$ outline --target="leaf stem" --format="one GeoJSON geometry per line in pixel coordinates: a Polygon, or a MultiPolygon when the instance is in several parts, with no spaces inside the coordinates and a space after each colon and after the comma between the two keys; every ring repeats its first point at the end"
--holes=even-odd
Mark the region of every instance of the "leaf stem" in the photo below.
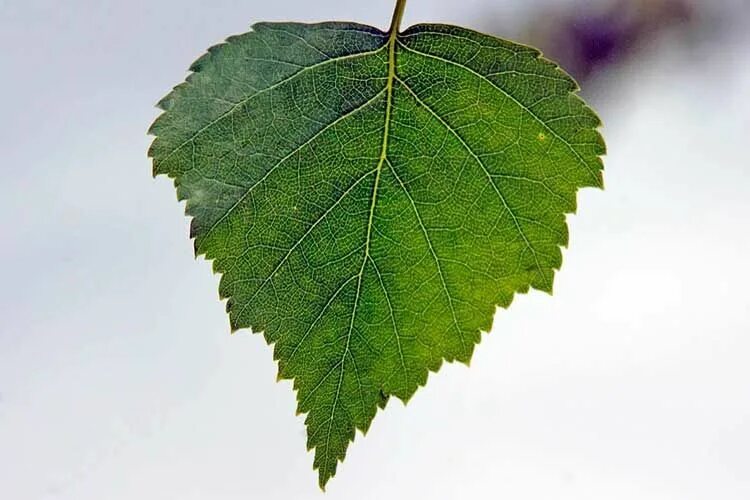
{"type": "Polygon", "coordinates": [[[397,0],[392,19],[391,25],[389,31],[391,38],[395,38],[397,36],[403,16],[406,4],[406,0],[397,0]]]}

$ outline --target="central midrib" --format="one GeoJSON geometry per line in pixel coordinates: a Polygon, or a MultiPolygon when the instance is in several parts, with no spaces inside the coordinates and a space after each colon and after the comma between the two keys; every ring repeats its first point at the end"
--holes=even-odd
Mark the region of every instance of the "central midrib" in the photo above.
{"type": "Polygon", "coordinates": [[[386,106],[384,120],[384,129],[381,147],[381,151],[376,170],[376,174],[372,192],[368,219],[364,254],[357,278],[357,287],[348,329],[345,347],[340,362],[340,374],[329,420],[325,448],[326,458],[321,466],[327,467],[329,450],[329,444],[334,417],[339,398],[345,370],[345,364],[346,357],[349,353],[350,342],[360,296],[364,271],[369,257],[370,260],[370,246],[373,222],[379,184],[382,170],[387,158],[388,142],[393,102],[393,89],[396,76],[396,44],[398,33],[398,27],[395,23],[391,28],[388,43],[388,76],[386,84],[386,106]]]}

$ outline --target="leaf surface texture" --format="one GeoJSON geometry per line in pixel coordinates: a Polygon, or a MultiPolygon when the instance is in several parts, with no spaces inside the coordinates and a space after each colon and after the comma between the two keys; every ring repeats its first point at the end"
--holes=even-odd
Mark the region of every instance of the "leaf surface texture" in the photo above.
{"type": "Polygon", "coordinates": [[[189,78],[159,103],[165,111],[151,127],[154,173],[173,177],[180,200],[185,200],[197,253],[213,261],[233,329],[252,328],[272,344],[280,378],[294,379],[299,412],[306,414],[307,440],[322,487],[333,475],[357,429],[366,432],[377,411],[393,395],[406,402],[446,360],[468,362],[482,331],[490,330],[496,306],[508,307],[515,293],[533,288],[550,292],[568,237],[565,214],[575,210],[578,188],[602,185],[600,157],[605,151],[597,117],[576,95],[576,83],[535,49],[454,26],[422,24],[393,36],[368,26],[349,23],[261,23],[215,47],[193,64],[189,78]]]}

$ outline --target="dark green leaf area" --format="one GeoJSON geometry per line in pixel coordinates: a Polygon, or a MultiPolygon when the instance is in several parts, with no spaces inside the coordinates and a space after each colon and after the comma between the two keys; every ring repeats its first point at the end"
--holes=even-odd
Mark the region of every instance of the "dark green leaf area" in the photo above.
{"type": "Polygon", "coordinates": [[[406,402],[444,360],[468,362],[482,331],[490,330],[496,306],[508,307],[515,293],[533,288],[550,292],[568,237],[565,214],[575,210],[578,188],[603,185],[601,156],[605,150],[596,115],[575,94],[577,87],[570,77],[531,48],[449,25],[417,25],[394,37],[368,26],[342,23],[307,24],[262,24],[213,48],[193,65],[190,77],[159,104],[166,112],[152,125],[154,172],[174,178],[180,200],[186,200],[196,252],[213,261],[233,329],[251,328],[273,344],[281,378],[294,379],[299,411],[307,414],[308,446],[313,449],[322,487],[334,473],[357,429],[364,431],[391,394],[406,402]]]}

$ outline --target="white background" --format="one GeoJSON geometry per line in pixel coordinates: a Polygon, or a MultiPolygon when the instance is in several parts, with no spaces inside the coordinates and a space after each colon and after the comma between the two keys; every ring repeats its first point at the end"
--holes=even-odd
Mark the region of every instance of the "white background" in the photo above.
{"type": "MultiPolygon", "coordinates": [[[[193,260],[187,220],[167,178],[151,180],[145,131],[158,113],[152,104],[184,77],[187,66],[209,46],[257,21],[349,19],[386,27],[393,2],[134,0],[129,2],[0,0],[0,498],[11,499],[412,499],[745,499],[750,498],[750,169],[748,146],[750,127],[750,40],[740,30],[694,49],[669,39],[598,81],[591,100],[603,117],[610,154],[606,159],[606,191],[582,191],[577,216],[571,217],[571,243],[552,298],[537,292],[519,297],[508,311],[498,310],[493,331],[485,336],[470,366],[447,365],[405,407],[395,399],[377,416],[367,437],[358,436],[324,497],[319,490],[290,383],[275,383],[276,369],[263,338],[244,331],[232,336],[208,262],[193,260]]],[[[410,0],[406,20],[476,25],[489,6],[511,26],[525,11],[506,2],[410,0]]]]}

